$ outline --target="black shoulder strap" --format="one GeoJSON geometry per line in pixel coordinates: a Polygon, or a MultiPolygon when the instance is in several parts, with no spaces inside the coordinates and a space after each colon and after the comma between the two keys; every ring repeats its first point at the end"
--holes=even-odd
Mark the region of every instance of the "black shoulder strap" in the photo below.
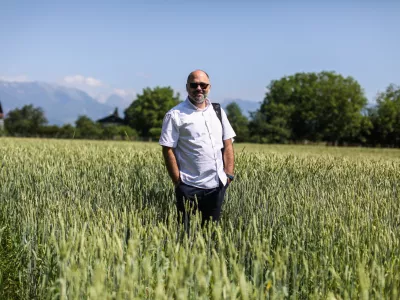
{"type": "Polygon", "coordinates": [[[217,116],[221,123],[222,125],[222,122],[221,107],[219,103],[212,103],[212,104],[217,116]]]}
{"type": "MultiPolygon", "coordinates": [[[[222,128],[223,130],[222,116],[221,111],[221,107],[219,103],[212,103],[212,104],[217,116],[221,123],[222,128]]],[[[224,146],[223,147],[221,150],[222,154],[222,157],[224,157],[224,146]]],[[[223,140],[222,143],[223,146],[224,144],[223,140]]],[[[224,158],[223,161],[223,163],[225,166],[224,162],[224,158]]]]}

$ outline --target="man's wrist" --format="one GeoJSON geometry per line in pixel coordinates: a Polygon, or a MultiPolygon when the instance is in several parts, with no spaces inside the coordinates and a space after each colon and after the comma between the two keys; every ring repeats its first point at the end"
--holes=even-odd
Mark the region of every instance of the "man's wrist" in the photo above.
{"type": "Polygon", "coordinates": [[[226,175],[230,181],[233,181],[235,176],[233,174],[227,173],[226,174],[226,175]]]}

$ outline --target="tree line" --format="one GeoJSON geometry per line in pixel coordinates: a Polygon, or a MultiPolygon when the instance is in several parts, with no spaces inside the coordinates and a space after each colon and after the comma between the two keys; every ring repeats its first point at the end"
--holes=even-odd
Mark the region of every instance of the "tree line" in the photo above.
{"type": "MultiPolygon", "coordinates": [[[[234,102],[226,107],[227,115],[237,135],[236,142],[271,143],[327,143],[333,145],[353,145],[391,147],[400,147],[400,87],[393,84],[389,85],[384,92],[378,93],[375,105],[368,105],[368,101],[360,84],[353,77],[345,77],[334,72],[322,72],[298,73],[271,81],[258,110],[251,112],[249,119],[244,115],[240,107],[234,102]]],[[[162,121],[166,112],[181,101],[179,93],[175,94],[171,87],[156,87],[144,89],[124,112],[124,126],[104,126],[83,115],[78,117],[74,126],[69,124],[63,126],[47,125],[47,120],[41,108],[36,108],[30,105],[9,112],[5,120],[6,134],[14,136],[34,136],[62,138],[107,139],[158,139],[161,132],[162,121]]]]}

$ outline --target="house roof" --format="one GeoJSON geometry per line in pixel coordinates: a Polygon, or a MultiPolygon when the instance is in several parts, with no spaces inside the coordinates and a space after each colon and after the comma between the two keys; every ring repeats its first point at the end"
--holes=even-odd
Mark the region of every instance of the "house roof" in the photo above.
{"type": "Polygon", "coordinates": [[[109,115],[111,116],[108,116],[104,118],[97,120],[97,122],[102,123],[125,123],[123,119],[119,117],[114,115],[109,115]]]}
{"type": "Polygon", "coordinates": [[[125,123],[124,119],[120,118],[118,113],[118,109],[116,108],[113,114],[110,115],[101,119],[97,120],[97,122],[102,123],[112,123],[123,124],[125,123]]]}

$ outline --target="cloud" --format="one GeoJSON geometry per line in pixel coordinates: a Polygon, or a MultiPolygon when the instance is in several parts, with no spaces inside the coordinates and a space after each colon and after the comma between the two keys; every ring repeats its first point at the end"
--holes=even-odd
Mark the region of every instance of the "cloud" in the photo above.
{"type": "Polygon", "coordinates": [[[65,82],[68,83],[77,83],[81,84],[84,83],[84,78],[85,80],[84,76],[80,75],[77,75],[73,76],[66,76],[64,79],[65,82]]]}
{"type": "Polygon", "coordinates": [[[99,80],[92,77],[85,77],[81,75],[75,75],[71,76],[68,76],[64,77],[64,82],[68,83],[69,84],[74,84],[85,85],[93,87],[98,87],[103,86],[103,83],[99,80]]]}
{"type": "Polygon", "coordinates": [[[111,104],[115,106],[125,107],[131,103],[134,98],[136,94],[135,90],[131,88],[117,88],[107,83],[92,77],[86,77],[82,75],[73,75],[69,76],[65,76],[60,84],[68,87],[72,87],[84,91],[94,99],[100,103],[107,104],[111,104]]]}
{"type": "Polygon", "coordinates": [[[87,77],[89,78],[86,78],[86,83],[87,85],[96,87],[98,86],[102,86],[102,85],[101,81],[98,80],[91,77],[87,77]]]}
{"type": "Polygon", "coordinates": [[[92,95],[94,99],[100,103],[104,103],[102,104],[106,103],[107,100],[110,95],[109,93],[104,93],[106,94],[102,94],[92,95]]]}
{"type": "Polygon", "coordinates": [[[121,89],[115,88],[113,91],[113,93],[118,95],[119,96],[124,98],[127,97],[131,97],[135,95],[136,94],[135,90],[131,90],[121,89]]]}
{"type": "Polygon", "coordinates": [[[121,97],[120,102],[125,105],[130,104],[135,96],[136,95],[136,91],[132,89],[127,89],[113,88],[115,89],[108,90],[97,94],[92,96],[99,102],[102,103],[107,103],[110,97],[114,95],[121,97]]]}
{"type": "Polygon", "coordinates": [[[28,82],[30,81],[26,75],[18,75],[16,76],[0,76],[0,81],[11,82],[28,82]]]}
{"type": "Polygon", "coordinates": [[[128,95],[128,92],[122,89],[116,89],[118,88],[114,89],[114,93],[122,97],[124,97],[128,95]]]}

